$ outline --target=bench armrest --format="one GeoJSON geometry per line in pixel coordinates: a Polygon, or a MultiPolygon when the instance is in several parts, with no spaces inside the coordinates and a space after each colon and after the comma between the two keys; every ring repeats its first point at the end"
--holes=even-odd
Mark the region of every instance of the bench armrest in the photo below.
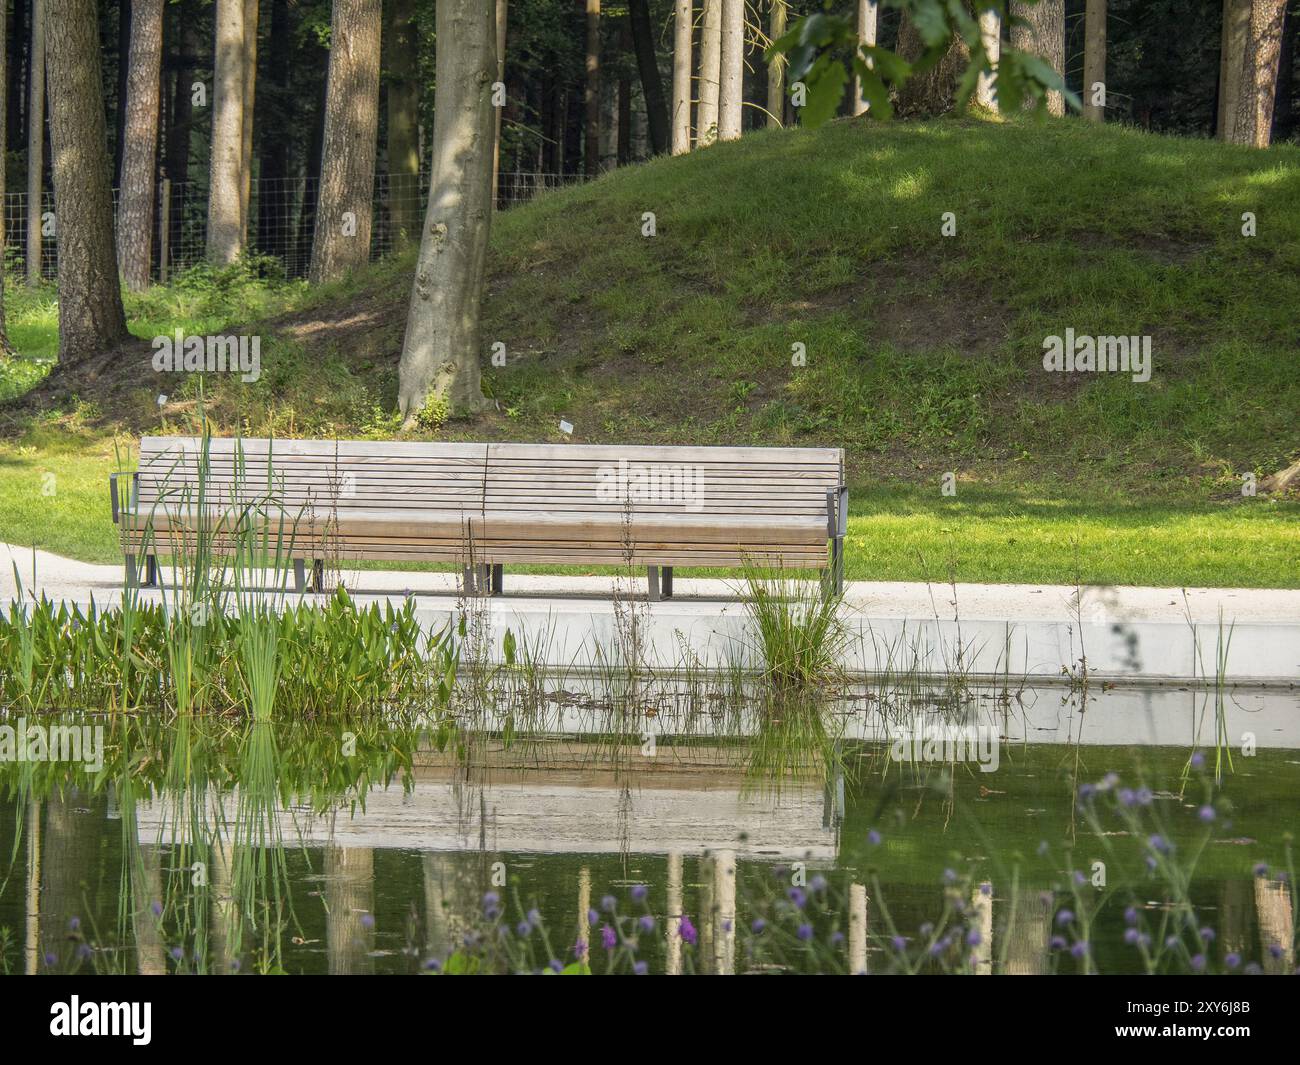
{"type": "Polygon", "coordinates": [[[842,539],[847,533],[848,488],[841,485],[838,489],[828,489],[826,493],[827,503],[827,533],[829,539],[842,539]]]}
{"type": "MultiPolygon", "coordinates": [[[[127,475],[122,471],[110,473],[109,478],[112,522],[119,525],[121,512],[120,507],[120,496],[117,481],[120,476],[127,475]]],[[[136,490],[138,486],[138,472],[132,472],[128,475],[132,478],[132,493],[128,505],[133,507],[135,502],[136,490]]]]}

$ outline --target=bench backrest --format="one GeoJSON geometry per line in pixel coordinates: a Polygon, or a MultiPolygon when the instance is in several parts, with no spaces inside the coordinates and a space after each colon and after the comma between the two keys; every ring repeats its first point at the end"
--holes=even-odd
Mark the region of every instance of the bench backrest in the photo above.
{"type": "MultiPolygon", "coordinates": [[[[320,506],[344,513],[351,510],[432,511],[481,513],[484,490],[485,445],[446,443],[245,439],[213,438],[209,441],[204,493],[207,506],[224,507],[266,500],[291,512],[320,506]]],[[[204,442],[192,437],[144,437],[141,443],[136,509],[146,510],[155,502],[196,505],[204,442]]]]}
{"type": "MultiPolygon", "coordinates": [[[[629,510],[640,516],[695,515],[734,521],[780,518],[825,522],[828,492],[843,486],[843,453],[840,449],[293,440],[211,438],[208,445],[205,503],[220,508],[265,500],[292,511],[305,507],[347,511],[440,512],[470,516],[533,513],[559,519],[592,517],[617,520],[629,510]]],[[[204,441],[193,437],[144,437],[141,442],[136,508],[145,512],[154,503],[196,504],[204,441]]]]}

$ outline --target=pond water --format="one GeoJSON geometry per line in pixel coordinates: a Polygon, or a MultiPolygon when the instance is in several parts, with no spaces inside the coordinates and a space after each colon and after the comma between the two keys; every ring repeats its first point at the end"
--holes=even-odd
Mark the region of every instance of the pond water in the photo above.
{"type": "Polygon", "coordinates": [[[85,725],[81,763],[10,759],[0,763],[0,943],[8,972],[392,972],[539,969],[587,963],[594,972],[969,971],[979,973],[1295,970],[1294,884],[1288,838],[1300,821],[1300,693],[1275,690],[1065,689],[868,689],[815,711],[693,699],[691,693],[615,714],[569,683],[525,711],[497,706],[473,721],[319,720],[269,725],[213,716],[11,714],[2,721],[13,730],[85,725]],[[983,740],[996,752],[996,765],[978,757],[983,740]]]}

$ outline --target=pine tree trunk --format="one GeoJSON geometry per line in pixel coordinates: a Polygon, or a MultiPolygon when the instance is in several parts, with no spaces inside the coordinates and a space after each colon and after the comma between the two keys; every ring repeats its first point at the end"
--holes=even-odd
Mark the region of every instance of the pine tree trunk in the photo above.
{"type": "MultiPolygon", "coordinates": [[[[508,32],[508,0],[496,0],[495,20],[497,65],[497,79],[504,88],[508,32]]],[[[494,211],[499,207],[499,188],[501,169],[501,156],[503,113],[506,107],[512,104],[507,94],[506,105],[494,107],[494,128],[491,199],[494,211]]]]}
{"type": "Polygon", "coordinates": [[[100,66],[98,28],[95,0],[46,0],[45,11],[48,80],[60,90],[51,94],[49,119],[56,212],[58,263],[59,361],[68,367],[125,340],[127,332],[117,270],[107,137],[100,66]]]}
{"type": "Polygon", "coordinates": [[[585,58],[583,171],[588,178],[593,177],[599,172],[600,112],[600,0],[586,0],[586,47],[585,58]]]}
{"type": "Polygon", "coordinates": [[[321,182],[309,279],[315,284],[335,280],[369,262],[377,135],[381,30],[381,0],[334,0],[333,9],[321,182]]]}
{"type": "MultiPolygon", "coordinates": [[[[1025,20],[1029,25],[1012,24],[1010,31],[1011,48],[1035,55],[1044,60],[1059,74],[1064,71],[1065,29],[1064,0],[1040,0],[1032,5],[1012,1],[1012,15],[1025,20]]],[[[1049,91],[1047,98],[1047,111],[1054,116],[1064,116],[1064,97],[1059,91],[1049,91]]]]}
{"type": "Polygon", "coordinates": [[[650,139],[650,148],[655,155],[669,151],[669,129],[668,114],[650,19],[648,0],[629,0],[628,10],[633,43],[636,55],[644,103],[644,114],[650,139]]]}
{"type": "MultiPolygon", "coordinates": [[[[873,46],[877,43],[878,5],[874,0],[858,0],[857,31],[858,46],[873,46]]],[[[860,79],[854,75],[853,115],[862,115],[868,111],[868,103],[863,97],[860,79]]]]}
{"type": "Polygon", "coordinates": [[[414,240],[418,234],[420,210],[418,128],[419,112],[418,32],[415,21],[415,0],[390,0],[387,11],[387,55],[384,65],[388,73],[386,112],[387,116],[387,166],[389,209],[393,230],[400,243],[414,240]]]}
{"type": "Polygon", "coordinates": [[[452,413],[471,413],[483,407],[479,366],[481,309],[491,215],[490,199],[493,119],[490,88],[497,72],[492,6],[479,0],[441,0],[436,8],[437,78],[440,88],[434,120],[431,189],[418,257],[399,372],[399,404],[407,426],[413,426],[431,394],[441,398],[452,413]]]}
{"type": "Polygon", "coordinates": [[[250,221],[249,211],[253,165],[254,102],[256,82],[259,11],[258,0],[244,0],[244,40],[241,139],[240,231],[241,243],[247,244],[250,221]]]}
{"type": "Polygon", "coordinates": [[[134,0],[131,9],[130,48],[124,147],[118,209],[118,252],[120,273],[128,289],[136,293],[149,287],[151,276],[151,258],[155,203],[163,10],[163,0],[134,0]]]}
{"type": "Polygon", "coordinates": [[[1104,106],[1093,102],[1096,91],[1105,92],[1107,27],[1107,0],[1086,0],[1085,17],[1085,44],[1083,74],[1083,117],[1094,122],[1104,122],[1104,106]]]}
{"type": "Polygon", "coordinates": [[[207,237],[207,255],[216,265],[228,265],[237,261],[243,249],[244,233],[242,227],[244,76],[245,43],[244,38],[245,0],[216,0],[214,19],[216,39],[212,95],[211,140],[207,237]]]}
{"type": "MultiPolygon", "coordinates": [[[[785,80],[786,58],[782,55],[776,55],[768,62],[767,103],[767,123],[769,127],[782,127],[784,123],[785,99],[785,80]]],[[[771,0],[769,28],[769,35],[774,42],[785,34],[787,22],[787,0],[771,0]]]]}
{"type": "Polygon", "coordinates": [[[700,45],[698,103],[696,129],[697,144],[701,146],[711,144],[717,139],[719,116],[719,88],[721,53],[721,9],[723,0],[703,0],[703,8],[700,45]]]}
{"type": "Polygon", "coordinates": [[[1252,0],[1224,0],[1222,19],[1218,103],[1216,122],[1216,136],[1226,142],[1234,141],[1242,71],[1249,36],[1252,0]]]}
{"type": "Polygon", "coordinates": [[[1241,67],[1235,117],[1229,142],[1263,148],[1269,146],[1281,48],[1286,0],[1254,0],[1249,3],[1249,21],[1241,67]]]}
{"type": "Polygon", "coordinates": [[[674,8],[674,34],[671,135],[671,151],[674,156],[689,152],[691,145],[691,93],[693,0],[676,0],[674,8]]]}
{"type": "Polygon", "coordinates": [[[45,68],[46,54],[44,28],[45,18],[44,11],[47,0],[33,0],[31,57],[30,62],[30,102],[28,116],[27,180],[27,231],[26,252],[27,284],[37,286],[42,281],[43,245],[42,223],[44,180],[45,94],[46,83],[45,68]]]}
{"type": "MultiPolygon", "coordinates": [[[[969,49],[963,40],[954,36],[951,46],[939,62],[928,70],[907,80],[899,92],[896,108],[901,117],[927,117],[941,115],[951,111],[955,105],[957,82],[969,59],[969,49]]],[[[904,13],[901,18],[896,49],[899,56],[909,62],[915,62],[925,51],[924,43],[908,15],[904,13]]]]}
{"type": "Polygon", "coordinates": [[[8,39],[9,54],[7,98],[9,102],[9,112],[7,118],[7,145],[18,145],[25,142],[26,134],[22,124],[25,96],[24,60],[27,30],[27,4],[22,0],[14,0],[12,31],[8,39]]]}

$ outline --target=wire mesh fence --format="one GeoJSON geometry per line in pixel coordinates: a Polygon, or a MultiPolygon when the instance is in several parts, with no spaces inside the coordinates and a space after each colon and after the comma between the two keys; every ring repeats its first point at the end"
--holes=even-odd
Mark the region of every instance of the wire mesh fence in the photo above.
{"type": "MultiPolygon", "coordinates": [[[[247,233],[247,250],[277,262],[287,277],[304,277],[309,269],[319,190],[319,178],[301,177],[289,179],[262,178],[250,186],[247,233]]],[[[165,281],[205,260],[208,201],[206,182],[159,182],[155,219],[152,274],[155,281],[165,281]]],[[[428,174],[417,175],[376,175],[372,203],[370,253],[372,260],[387,256],[406,238],[417,239],[428,194],[428,174]]],[[[47,190],[42,197],[41,211],[32,219],[25,190],[6,193],[3,201],[6,269],[12,276],[26,274],[29,254],[39,248],[40,276],[50,281],[57,277],[56,217],[52,193],[47,190]],[[36,245],[29,245],[29,233],[34,224],[41,238],[36,245]]],[[[504,172],[499,175],[497,205],[503,210],[525,203],[541,191],[583,182],[583,175],[540,172],[504,172]]],[[[112,190],[116,213],[118,190],[112,190]]]]}

